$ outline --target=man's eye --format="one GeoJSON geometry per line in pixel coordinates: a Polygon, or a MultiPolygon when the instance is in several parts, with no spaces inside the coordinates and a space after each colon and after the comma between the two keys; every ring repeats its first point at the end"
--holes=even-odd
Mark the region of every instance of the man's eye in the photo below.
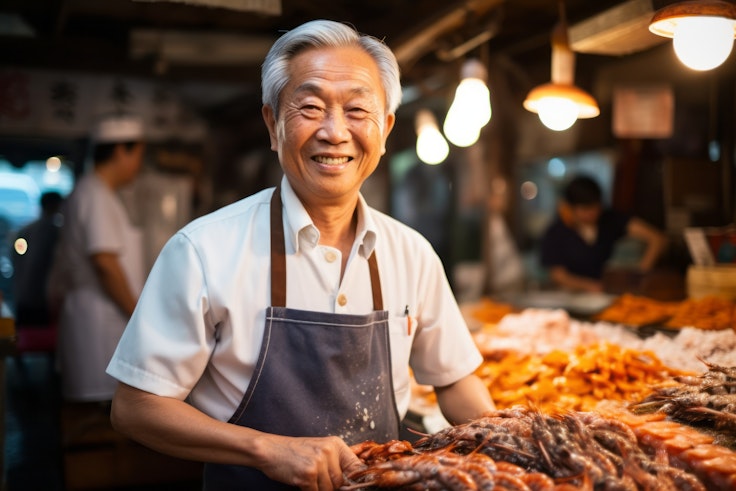
{"type": "Polygon", "coordinates": [[[353,108],[348,108],[348,111],[351,115],[360,117],[368,114],[367,110],[361,107],[351,107],[353,108]]]}

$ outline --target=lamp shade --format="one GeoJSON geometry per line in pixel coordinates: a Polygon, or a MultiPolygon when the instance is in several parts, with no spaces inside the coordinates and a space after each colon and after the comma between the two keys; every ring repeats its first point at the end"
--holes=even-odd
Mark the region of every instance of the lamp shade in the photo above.
{"type": "Polygon", "coordinates": [[[548,128],[558,131],[568,129],[578,119],[592,118],[599,115],[600,111],[596,101],[591,95],[574,85],[555,83],[548,83],[536,87],[530,91],[523,104],[524,108],[539,115],[540,119],[548,128]]]}
{"type": "Polygon", "coordinates": [[[564,4],[560,1],[560,21],[553,30],[551,39],[552,49],[551,82],[536,87],[529,92],[523,104],[524,108],[531,112],[537,113],[542,123],[551,130],[562,131],[568,129],[579,119],[595,118],[600,112],[596,101],[591,95],[574,85],[575,55],[569,45],[567,30],[567,24],[564,13],[564,4]]]}
{"type": "Polygon", "coordinates": [[[657,11],[650,22],[649,29],[652,33],[673,39],[673,45],[678,58],[688,67],[700,71],[713,69],[723,63],[731,53],[736,35],[736,5],[727,2],[707,0],[703,1],[688,1],[672,4],[657,11]]]}

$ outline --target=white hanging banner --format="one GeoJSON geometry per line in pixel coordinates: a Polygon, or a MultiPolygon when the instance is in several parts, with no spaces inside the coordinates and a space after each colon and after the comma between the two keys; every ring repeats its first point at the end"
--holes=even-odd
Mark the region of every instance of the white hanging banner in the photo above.
{"type": "Polygon", "coordinates": [[[36,126],[41,134],[49,134],[61,136],[75,137],[86,134],[90,129],[92,105],[85,103],[89,93],[95,90],[96,84],[94,78],[81,76],[69,76],[62,73],[41,72],[33,75],[37,82],[40,92],[39,96],[33,100],[34,108],[38,116],[36,126]]]}
{"type": "Polygon", "coordinates": [[[179,96],[169,87],[139,79],[119,77],[105,77],[89,75],[71,75],[64,72],[36,71],[0,68],[0,134],[7,134],[40,137],[81,138],[87,137],[96,120],[105,115],[126,113],[139,115],[145,122],[147,140],[155,142],[170,140],[200,141],[207,133],[206,125],[196,114],[185,108],[179,96]]]}

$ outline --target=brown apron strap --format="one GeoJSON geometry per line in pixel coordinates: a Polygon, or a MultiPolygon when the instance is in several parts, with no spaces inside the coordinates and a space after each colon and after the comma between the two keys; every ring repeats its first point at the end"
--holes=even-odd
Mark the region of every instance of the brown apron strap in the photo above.
{"type": "Polygon", "coordinates": [[[280,196],[280,188],[276,187],[271,199],[270,208],[271,261],[271,305],[277,307],[286,307],[286,262],[285,245],[282,215],[282,204],[280,196]]]}
{"type": "MultiPolygon", "coordinates": [[[[271,304],[275,307],[286,307],[286,261],[285,244],[282,215],[282,202],[280,196],[280,187],[276,187],[271,199],[270,206],[271,264],[271,304]]],[[[378,311],[383,311],[382,291],[375,250],[374,250],[368,260],[372,290],[373,302],[373,310],[378,311]]]]}
{"type": "Polygon", "coordinates": [[[373,307],[375,311],[382,311],[383,309],[382,291],[375,250],[374,250],[368,260],[372,288],[373,302],[373,307]]]}

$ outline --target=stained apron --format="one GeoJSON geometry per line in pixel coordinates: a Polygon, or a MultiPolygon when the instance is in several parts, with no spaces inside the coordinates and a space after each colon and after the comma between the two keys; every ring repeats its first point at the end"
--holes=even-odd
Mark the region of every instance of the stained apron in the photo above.
{"type": "MultiPolygon", "coordinates": [[[[268,433],[297,437],[339,436],[349,445],[367,440],[383,442],[397,438],[399,433],[399,418],[394,397],[389,340],[388,312],[384,310],[375,251],[368,260],[369,264],[374,311],[365,315],[327,313],[286,308],[286,260],[280,191],[277,187],[271,201],[271,306],[267,308],[264,333],[258,360],[249,385],[239,406],[229,422],[268,433]]],[[[297,488],[270,480],[259,470],[242,466],[215,464],[205,464],[203,489],[212,491],[243,490],[292,490],[297,488]]]]}

